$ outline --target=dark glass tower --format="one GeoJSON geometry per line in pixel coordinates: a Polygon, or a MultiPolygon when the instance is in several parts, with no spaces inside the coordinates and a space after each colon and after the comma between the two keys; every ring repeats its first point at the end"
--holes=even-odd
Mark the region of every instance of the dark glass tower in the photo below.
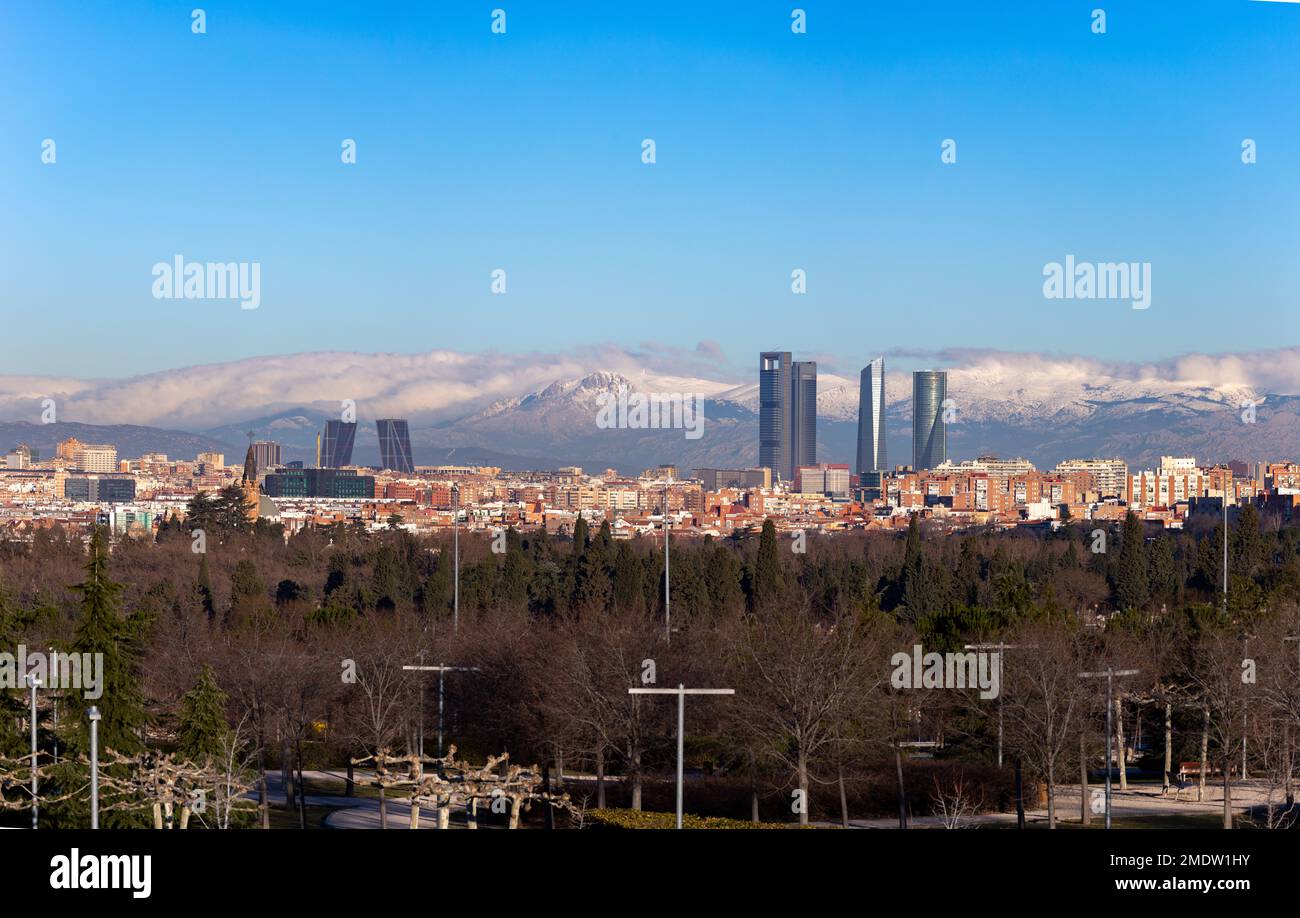
{"type": "Polygon", "coordinates": [[[791,454],[791,354],[787,352],[762,352],[760,356],[760,436],[759,465],[771,469],[774,475],[792,481],[791,454]]]}
{"type": "Polygon", "coordinates": [[[878,357],[861,370],[858,430],[857,461],[856,469],[859,475],[869,472],[888,471],[885,424],[885,373],[883,357],[878,357]]]}
{"type": "Polygon", "coordinates": [[[322,442],[321,461],[321,468],[339,468],[350,465],[357,426],[356,422],[345,422],[338,420],[328,420],[326,424],[322,442]]]}
{"type": "Polygon", "coordinates": [[[817,371],[815,362],[792,362],[790,352],[761,352],[760,357],[760,450],[759,465],[769,468],[788,483],[794,480],[796,467],[816,465],[817,371]]]}
{"type": "Polygon", "coordinates": [[[378,419],[376,422],[378,431],[382,469],[405,472],[414,472],[408,422],[403,419],[378,419]]]}
{"type": "Polygon", "coordinates": [[[913,375],[912,411],[913,427],[913,466],[917,471],[932,469],[946,461],[946,425],[944,419],[944,403],[946,399],[946,371],[915,371],[913,375]]]}
{"type": "Polygon", "coordinates": [[[791,436],[792,452],[789,480],[793,481],[797,468],[817,465],[817,363],[812,361],[792,363],[792,388],[791,401],[793,412],[791,436]]]}

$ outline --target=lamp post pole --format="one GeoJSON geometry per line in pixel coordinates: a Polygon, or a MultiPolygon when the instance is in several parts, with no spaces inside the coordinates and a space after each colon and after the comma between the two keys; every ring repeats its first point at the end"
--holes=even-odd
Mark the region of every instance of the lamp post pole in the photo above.
{"type": "MultiPolygon", "coordinates": [[[[1139,669],[1115,670],[1109,667],[1105,672],[1090,672],[1080,673],[1081,678],[1106,678],[1107,746],[1107,767],[1105,781],[1105,829],[1111,829],[1112,795],[1113,731],[1112,713],[1113,709],[1113,677],[1139,674],[1139,669]]],[[[1123,750],[1120,750],[1121,767],[1125,767],[1123,750]]]]}
{"type": "MultiPolygon", "coordinates": [[[[446,672],[476,672],[480,671],[478,667],[462,667],[442,665],[404,665],[402,669],[408,671],[431,672],[435,671],[439,674],[437,748],[439,759],[443,754],[443,723],[444,701],[444,678],[446,672]]],[[[420,750],[420,756],[423,757],[423,704],[421,701],[421,723],[419,732],[420,750]]]]}
{"type": "Polygon", "coordinates": [[[663,523],[664,527],[664,551],[665,573],[664,587],[665,597],[665,620],[666,642],[671,643],[670,585],[670,572],[669,549],[670,532],[669,517],[669,488],[666,484],[664,491],[663,523]]]}
{"type": "Polygon", "coordinates": [[[92,706],[88,711],[90,736],[91,774],[91,829],[99,829],[99,782],[98,759],[98,726],[101,716],[97,706],[92,706]]]}
{"type": "Polygon", "coordinates": [[[631,695],[641,694],[676,695],[678,699],[677,762],[676,793],[676,828],[681,830],[683,817],[684,734],[685,695],[735,695],[735,689],[715,689],[687,688],[682,684],[675,688],[631,688],[627,690],[631,695]]]}
{"type": "Polygon", "coordinates": [[[458,504],[455,511],[454,528],[454,594],[453,617],[453,627],[454,633],[458,633],[459,610],[459,529],[460,509],[458,504]]]}
{"type": "Polygon", "coordinates": [[[34,831],[38,825],[39,806],[38,801],[38,732],[37,689],[41,683],[39,678],[34,675],[29,675],[28,680],[31,688],[30,701],[31,777],[31,789],[32,803],[31,810],[32,820],[31,827],[34,831]]]}

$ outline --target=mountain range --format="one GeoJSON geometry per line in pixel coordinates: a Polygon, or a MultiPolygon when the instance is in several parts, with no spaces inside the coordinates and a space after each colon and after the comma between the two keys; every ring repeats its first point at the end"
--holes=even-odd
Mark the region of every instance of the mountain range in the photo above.
{"type": "MultiPolygon", "coordinates": [[[[153,450],[188,459],[200,450],[222,449],[231,462],[244,452],[248,434],[284,443],[286,459],[313,460],[316,433],[351,402],[360,420],[353,461],[378,463],[374,417],[408,416],[417,464],[486,464],[521,470],[575,464],[594,471],[611,467],[630,474],[663,462],[682,468],[750,466],[758,461],[758,374],[732,368],[708,350],[682,362],[607,348],[570,355],[469,355],[447,352],[413,355],[317,353],[253,359],[110,380],[0,376],[0,449],[25,441],[45,452],[65,436],[116,444],[124,458],[153,450]],[[602,401],[620,391],[697,394],[705,400],[703,436],[690,440],[683,430],[605,429],[596,424],[602,401]],[[60,424],[36,424],[47,401],[57,406],[60,424]]],[[[1119,456],[1134,466],[1158,465],[1160,455],[1192,455],[1203,461],[1300,458],[1300,347],[1251,355],[1189,356],[1161,364],[1117,366],[1085,358],[997,352],[953,352],[933,356],[946,361],[956,421],[949,426],[949,457],[1024,456],[1043,469],[1072,456],[1119,456]]],[[[818,375],[819,459],[852,464],[855,456],[858,380],[829,367],[818,375]]],[[[910,377],[891,366],[886,383],[887,448],[890,464],[910,464],[910,377]]]]}

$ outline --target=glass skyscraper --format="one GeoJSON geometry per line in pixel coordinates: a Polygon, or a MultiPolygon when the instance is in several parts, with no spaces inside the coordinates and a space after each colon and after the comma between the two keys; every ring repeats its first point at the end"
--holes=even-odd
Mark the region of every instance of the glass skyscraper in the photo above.
{"type": "Polygon", "coordinates": [[[761,352],[760,357],[760,424],[759,465],[768,468],[787,482],[793,482],[798,467],[816,465],[817,369],[815,362],[792,362],[790,352],[761,352]]]}
{"type": "Polygon", "coordinates": [[[788,480],[793,481],[797,468],[817,466],[817,363],[810,361],[792,363],[792,385],[791,402],[793,409],[791,436],[792,451],[791,470],[788,480]]]}
{"type": "Polygon", "coordinates": [[[913,376],[912,410],[913,430],[913,468],[918,471],[933,469],[947,460],[946,439],[946,424],[944,420],[944,403],[946,399],[946,371],[914,371],[913,376]]]}
{"type": "Polygon", "coordinates": [[[885,377],[883,356],[875,359],[861,371],[856,472],[860,475],[867,472],[888,471],[885,424],[885,377]]]}
{"type": "Polygon", "coordinates": [[[381,468],[401,472],[413,472],[414,468],[407,419],[378,419],[376,423],[378,432],[381,458],[381,468]]]}
{"type": "Polygon", "coordinates": [[[350,465],[357,426],[356,422],[344,422],[340,420],[330,420],[326,422],[322,443],[321,468],[338,468],[350,465]]]}
{"type": "Polygon", "coordinates": [[[791,375],[791,352],[762,352],[760,356],[760,433],[759,466],[771,469],[773,474],[792,482],[793,476],[790,451],[792,414],[790,405],[791,375]]]}

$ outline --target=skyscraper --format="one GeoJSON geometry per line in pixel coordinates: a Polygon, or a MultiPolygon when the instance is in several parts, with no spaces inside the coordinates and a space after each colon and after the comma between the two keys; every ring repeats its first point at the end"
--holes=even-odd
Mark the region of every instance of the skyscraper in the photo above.
{"type": "Polygon", "coordinates": [[[791,388],[791,352],[762,352],[760,356],[760,446],[759,466],[771,469],[774,475],[784,477],[788,482],[794,477],[791,459],[791,435],[792,413],[790,404],[791,388]]]}
{"type": "Polygon", "coordinates": [[[917,471],[932,469],[944,462],[947,457],[946,442],[946,424],[944,418],[944,403],[946,399],[946,371],[914,371],[913,376],[912,410],[913,432],[913,466],[917,471]]]}
{"type": "Polygon", "coordinates": [[[320,467],[325,468],[339,468],[350,465],[357,426],[356,422],[346,422],[339,420],[327,420],[321,447],[320,467]]]}
{"type": "Polygon", "coordinates": [[[402,472],[413,472],[414,468],[407,419],[379,419],[376,421],[379,439],[382,468],[402,472]]]}
{"type": "Polygon", "coordinates": [[[817,465],[817,363],[812,361],[792,363],[792,390],[791,401],[793,412],[791,438],[792,448],[790,480],[794,480],[796,468],[817,465]]]}
{"type": "Polygon", "coordinates": [[[815,362],[792,362],[790,352],[762,352],[760,358],[760,466],[769,468],[787,482],[792,482],[797,467],[816,465],[817,369],[815,362]]]}
{"type": "Polygon", "coordinates": [[[860,475],[866,472],[888,471],[885,424],[885,381],[884,360],[882,355],[861,370],[856,472],[860,475]]]}
{"type": "Polygon", "coordinates": [[[250,445],[250,449],[256,461],[256,468],[263,473],[282,465],[282,447],[277,441],[256,441],[250,445]]]}

